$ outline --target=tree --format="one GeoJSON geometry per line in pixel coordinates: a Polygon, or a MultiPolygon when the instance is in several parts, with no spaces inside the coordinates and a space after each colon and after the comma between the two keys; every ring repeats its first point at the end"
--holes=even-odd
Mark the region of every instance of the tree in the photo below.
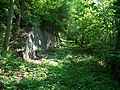
{"type": "Polygon", "coordinates": [[[116,41],[116,49],[120,50],[120,0],[117,0],[114,4],[116,7],[116,11],[115,16],[116,20],[115,23],[115,27],[117,32],[116,41]]]}
{"type": "Polygon", "coordinates": [[[7,25],[7,29],[5,33],[5,37],[3,46],[4,48],[4,50],[8,50],[9,48],[8,49],[9,45],[10,33],[12,28],[12,24],[13,14],[13,8],[14,0],[10,0],[10,5],[9,3],[10,7],[9,5],[9,11],[8,9],[9,12],[7,25]]]}

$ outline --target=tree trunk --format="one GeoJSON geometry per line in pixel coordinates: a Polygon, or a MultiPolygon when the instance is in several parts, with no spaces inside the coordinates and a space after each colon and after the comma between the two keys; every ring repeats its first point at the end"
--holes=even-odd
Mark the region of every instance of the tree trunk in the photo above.
{"type": "Polygon", "coordinates": [[[8,49],[9,45],[10,33],[12,28],[12,24],[13,14],[13,8],[14,0],[10,0],[9,13],[8,18],[7,29],[5,33],[5,37],[3,46],[4,50],[8,50],[9,48],[8,49]]]}
{"type": "Polygon", "coordinates": [[[17,3],[18,7],[18,11],[19,10],[15,18],[15,23],[16,21],[14,28],[11,32],[12,32],[13,38],[17,38],[15,37],[19,34],[17,30],[20,30],[21,26],[19,25],[21,25],[21,21],[23,13],[25,6],[23,1],[18,1],[18,5],[17,3]]]}
{"type": "Polygon", "coordinates": [[[20,28],[21,15],[21,7],[19,3],[18,4],[18,10],[19,8],[18,16],[16,18],[16,22],[15,31],[19,30],[20,28]]]}
{"type": "MultiPolygon", "coordinates": [[[[116,50],[120,50],[120,21],[118,19],[115,24],[116,24],[117,35],[116,38],[116,50]]],[[[116,8],[116,13],[114,14],[116,14],[115,18],[120,19],[120,9],[118,8],[116,8]]],[[[120,0],[116,0],[118,1],[114,4],[117,5],[119,8],[120,6],[120,0]]]]}
{"type": "Polygon", "coordinates": [[[120,50],[120,30],[118,29],[116,42],[116,50],[120,50]]]}

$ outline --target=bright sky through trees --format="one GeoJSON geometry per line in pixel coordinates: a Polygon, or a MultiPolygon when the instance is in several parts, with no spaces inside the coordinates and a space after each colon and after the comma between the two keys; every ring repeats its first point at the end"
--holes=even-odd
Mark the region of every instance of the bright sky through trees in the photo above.
{"type": "Polygon", "coordinates": [[[99,3],[99,0],[92,0],[96,3],[99,3]]]}

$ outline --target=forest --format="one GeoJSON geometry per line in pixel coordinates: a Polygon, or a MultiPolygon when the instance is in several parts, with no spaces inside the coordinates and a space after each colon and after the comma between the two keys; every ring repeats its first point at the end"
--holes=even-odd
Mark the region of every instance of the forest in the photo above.
{"type": "Polygon", "coordinates": [[[120,90],[120,0],[0,0],[0,62],[0,90],[120,90]]]}

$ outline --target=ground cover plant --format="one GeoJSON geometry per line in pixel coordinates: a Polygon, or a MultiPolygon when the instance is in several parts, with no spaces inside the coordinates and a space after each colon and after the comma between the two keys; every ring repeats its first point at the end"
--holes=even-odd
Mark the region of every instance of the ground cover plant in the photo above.
{"type": "Polygon", "coordinates": [[[61,90],[120,90],[120,28],[120,0],[0,0],[0,62],[0,90],[61,90]]]}
{"type": "Polygon", "coordinates": [[[6,57],[2,58],[1,56],[1,62],[0,67],[1,65],[0,79],[2,82],[2,86],[3,90],[119,90],[120,87],[119,86],[118,82],[113,79],[113,78],[105,67],[99,63],[98,64],[99,59],[94,56],[88,55],[84,53],[82,49],[75,48],[74,46],[71,50],[71,48],[67,48],[53,49],[47,59],[43,59],[40,61],[42,62],[37,64],[29,63],[19,58],[15,60],[11,57],[9,58],[5,58],[8,57],[10,53],[7,54],[6,57]],[[79,53],[78,54],[78,49],[81,52],[79,53]]]}

